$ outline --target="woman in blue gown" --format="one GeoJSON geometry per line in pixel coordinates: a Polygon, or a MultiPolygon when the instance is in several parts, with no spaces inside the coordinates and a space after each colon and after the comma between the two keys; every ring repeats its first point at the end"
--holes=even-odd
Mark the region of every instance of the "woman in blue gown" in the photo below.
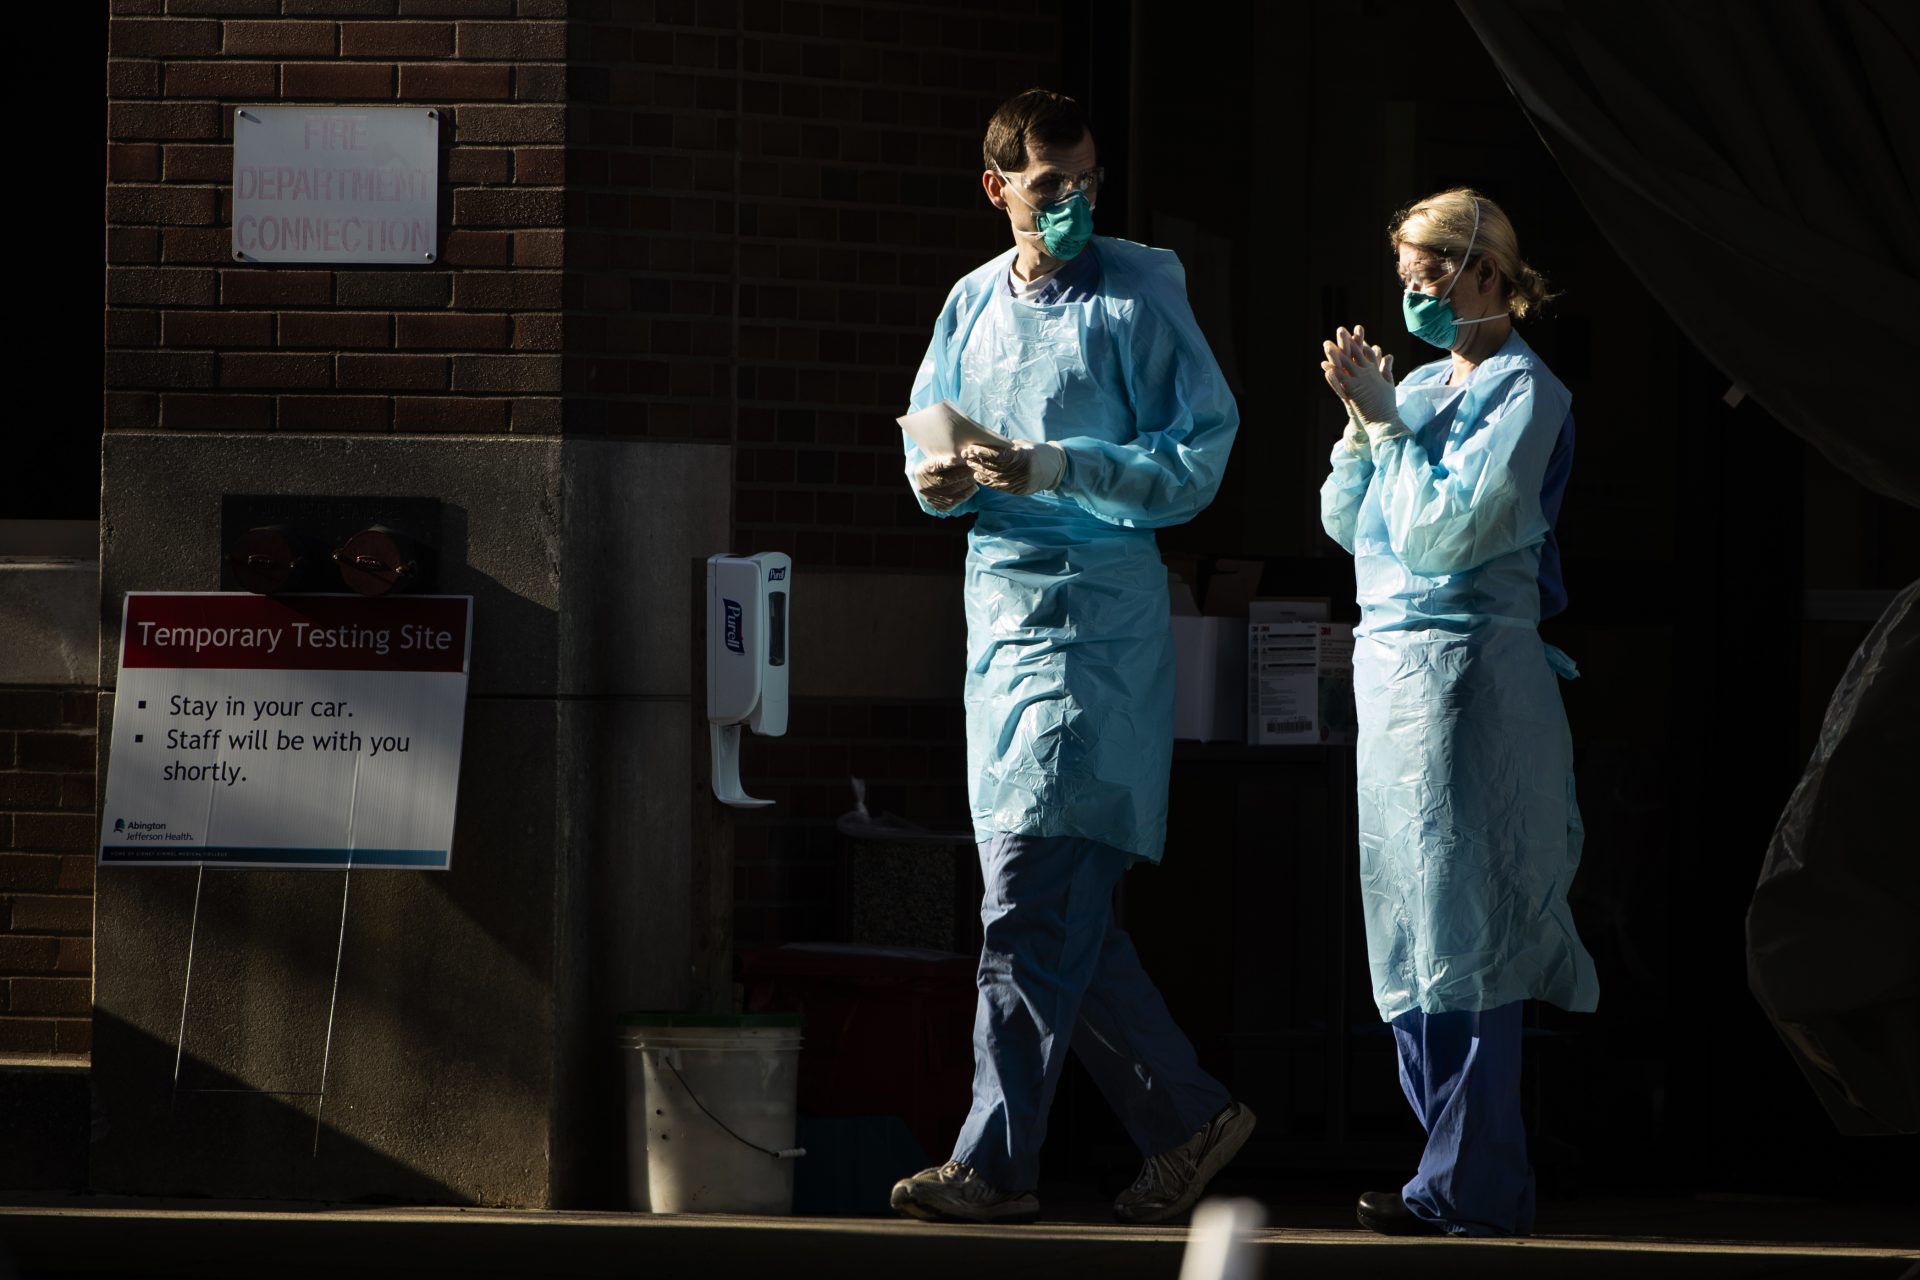
{"type": "Polygon", "coordinates": [[[1321,492],[1323,528],[1354,556],[1361,620],[1355,631],[1360,869],[1370,968],[1377,1008],[1394,1029],[1403,1089],[1429,1137],[1418,1171],[1399,1191],[1363,1194],[1357,1211],[1363,1224],[1381,1232],[1524,1236],[1533,1228],[1534,1194],[1519,1099],[1520,1001],[1539,998],[1577,1012],[1594,1009],[1599,985],[1566,903],[1581,847],[1570,737],[1556,681],[1577,674],[1566,656],[1540,640],[1537,623],[1566,605],[1553,529],[1571,465],[1574,427],[1569,394],[1513,327],[1546,299],[1545,283],[1520,257],[1514,231],[1498,205],[1466,188],[1434,194],[1396,216],[1391,228],[1409,332],[1448,353],[1392,385],[1392,362],[1357,329],[1324,344],[1323,372],[1350,417],[1321,492]]]}

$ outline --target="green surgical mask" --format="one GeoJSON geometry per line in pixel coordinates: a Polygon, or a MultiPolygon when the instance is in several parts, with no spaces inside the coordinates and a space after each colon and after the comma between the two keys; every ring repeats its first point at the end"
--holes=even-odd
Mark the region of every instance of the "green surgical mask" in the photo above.
{"type": "Polygon", "coordinates": [[[1093,236],[1092,207],[1081,190],[1073,190],[1060,200],[1043,209],[1034,205],[1001,173],[1005,191],[1013,191],[1035,214],[1037,231],[1019,233],[1041,239],[1049,255],[1060,261],[1070,260],[1084,249],[1093,236]]]}
{"type": "Polygon", "coordinates": [[[1479,202],[1474,201],[1475,221],[1466,251],[1446,290],[1440,296],[1432,296],[1413,289],[1406,290],[1403,299],[1403,318],[1410,335],[1439,348],[1450,349],[1456,340],[1458,327],[1489,322],[1498,318],[1499,313],[1472,320],[1462,321],[1457,319],[1449,301],[1450,294],[1471,262],[1479,223],[1479,202]]]}

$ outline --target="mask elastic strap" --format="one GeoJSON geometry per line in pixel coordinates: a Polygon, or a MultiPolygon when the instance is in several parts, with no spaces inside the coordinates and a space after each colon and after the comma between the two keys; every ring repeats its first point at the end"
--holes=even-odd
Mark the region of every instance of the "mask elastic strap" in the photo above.
{"type": "Polygon", "coordinates": [[[1471,261],[1473,248],[1477,240],[1477,232],[1480,219],[1480,207],[1477,198],[1474,198],[1474,222],[1468,245],[1460,266],[1456,271],[1453,279],[1440,297],[1442,301],[1448,299],[1459,278],[1471,261]]]}

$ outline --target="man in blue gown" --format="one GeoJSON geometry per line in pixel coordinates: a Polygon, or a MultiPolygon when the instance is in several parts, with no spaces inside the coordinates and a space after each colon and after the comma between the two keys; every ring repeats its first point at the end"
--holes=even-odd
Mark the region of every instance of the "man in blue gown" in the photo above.
{"type": "Polygon", "coordinates": [[[1139,1176],[1114,1204],[1121,1221],[1156,1222],[1185,1212],[1253,1130],[1254,1116],[1203,1070],[1112,915],[1112,891],[1129,865],[1162,857],[1174,689],[1166,574],[1151,530],[1189,519],[1213,498],[1238,425],[1237,407],[1186,301],[1182,268],[1173,254],[1090,234],[1101,173],[1094,141],[1077,103],[1038,89],[1009,99],[992,117],[983,146],[985,195],[1008,218],[1015,246],[967,275],[950,292],[911,392],[912,411],[945,402],[1013,442],[1009,448],[969,446],[963,456],[927,457],[908,439],[904,467],[924,510],[939,517],[974,514],[964,577],[969,640],[965,687],[971,808],[985,884],[972,1108],[948,1162],[897,1182],[890,1201],[898,1211],[928,1220],[1019,1221],[1037,1217],[1038,1155],[1067,1046],[1072,1045],[1146,1158],[1139,1176]]]}

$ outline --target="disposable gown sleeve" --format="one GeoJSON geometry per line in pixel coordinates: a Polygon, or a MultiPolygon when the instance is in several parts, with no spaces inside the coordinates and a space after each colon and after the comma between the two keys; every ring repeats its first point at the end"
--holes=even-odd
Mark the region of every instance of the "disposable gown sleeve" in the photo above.
{"type": "Polygon", "coordinates": [[[1083,435],[1054,439],[1067,455],[1063,477],[1054,490],[1101,520],[1126,528],[1158,528],[1185,522],[1214,498],[1239,424],[1236,402],[1187,302],[1180,273],[1173,270],[1138,302],[1122,352],[1137,434],[1124,444],[1083,435]]]}
{"type": "Polygon", "coordinates": [[[1434,459],[1415,435],[1379,442],[1374,447],[1375,482],[1381,486],[1381,504],[1392,554],[1411,572],[1429,579],[1464,572],[1544,539],[1550,527],[1540,505],[1540,493],[1551,452],[1570,405],[1566,393],[1520,369],[1486,393],[1484,404],[1457,445],[1434,459]]]}
{"type": "MultiPolygon", "coordinates": [[[[955,396],[958,390],[951,372],[951,364],[956,312],[962,297],[957,289],[947,302],[914,380],[907,412],[913,413],[955,396]]],[[[928,504],[914,485],[914,474],[927,456],[903,429],[901,433],[904,447],[904,471],[909,487],[921,509],[929,515],[945,518],[969,514],[978,509],[979,490],[947,510],[938,510],[928,504]]]]}
{"type": "Polygon", "coordinates": [[[1343,438],[1335,442],[1331,455],[1331,472],[1320,488],[1321,519],[1324,531],[1351,555],[1354,551],[1359,510],[1374,470],[1371,458],[1353,455],[1343,438]]]}

